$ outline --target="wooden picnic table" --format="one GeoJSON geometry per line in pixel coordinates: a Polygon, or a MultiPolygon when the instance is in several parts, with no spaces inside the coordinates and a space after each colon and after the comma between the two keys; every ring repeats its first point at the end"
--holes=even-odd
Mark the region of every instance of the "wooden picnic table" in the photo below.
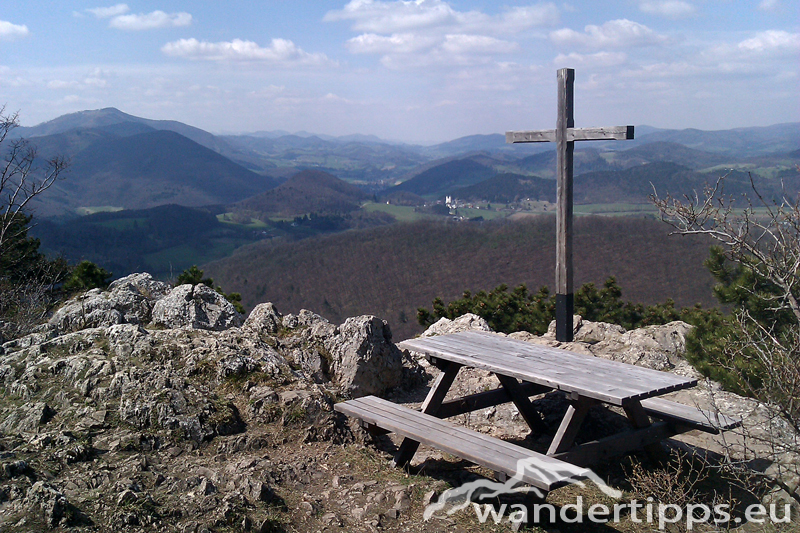
{"type": "MultiPolygon", "coordinates": [[[[546,432],[546,427],[529,397],[558,389],[567,395],[569,406],[543,459],[584,466],[605,458],[641,448],[655,453],[661,440],[694,429],[715,433],[738,426],[739,420],[659,398],[663,394],[695,386],[695,379],[509,338],[489,332],[467,331],[454,334],[408,340],[397,344],[400,348],[424,354],[429,361],[442,371],[435,380],[419,412],[373,397],[361,398],[337,404],[336,410],[361,419],[368,428],[395,432],[404,436],[394,461],[399,467],[409,463],[421,442],[513,476],[520,455],[539,455],[534,452],[455,425],[442,419],[512,401],[534,433],[546,432]],[[600,403],[622,408],[633,427],[619,434],[575,445],[575,439],[590,408],[600,403]],[[460,369],[466,367],[482,369],[492,372],[502,385],[494,390],[445,401],[446,396],[460,369]]],[[[549,491],[564,479],[537,479],[525,481],[549,491]]]]}

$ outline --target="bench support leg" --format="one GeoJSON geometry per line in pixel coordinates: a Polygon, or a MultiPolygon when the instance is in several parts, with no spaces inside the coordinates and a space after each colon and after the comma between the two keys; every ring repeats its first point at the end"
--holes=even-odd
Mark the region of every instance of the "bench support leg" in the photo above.
{"type": "MultiPolygon", "coordinates": [[[[651,425],[651,421],[644,408],[639,401],[634,401],[623,407],[626,415],[636,429],[646,428],[651,425]]],[[[645,451],[653,460],[658,461],[665,457],[664,451],[659,443],[655,443],[644,446],[645,451]]]]}
{"type": "Polygon", "coordinates": [[[590,407],[598,401],[588,398],[580,397],[576,400],[571,401],[566,413],[548,450],[547,455],[549,456],[568,451],[572,446],[582,423],[588,412],[590,407]]]}
{"type": "MultiPolygon", "coordinates": [[[[430,415],[435,416],[443,402],[446,395],[462,365],[453,362],[449,362],[442,373],[437,377],[426,398],[422,405],[422,412],[430,415]]],[[[419,442],[413,440],[408,438],[404,438],[393,461],[393,465],[397,467],[404,467],[411,461],[419,446],[419,442]]]]}
{"type": "Polygon", "coordinates": [[[495,375],[508,394],[523,418],[532,430],[539,433],[544,433],[547,429],[538,411],[536,410],[522,386],[517,379],[499,374],[495,375]]]}

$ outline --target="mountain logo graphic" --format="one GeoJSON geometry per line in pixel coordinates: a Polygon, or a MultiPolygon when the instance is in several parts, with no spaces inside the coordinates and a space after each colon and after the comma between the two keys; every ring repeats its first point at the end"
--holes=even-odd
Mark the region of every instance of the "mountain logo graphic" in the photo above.
{"type": "Polygon", "coordinates": [[[568,479],[569,483],[585,486],[587,481],[591,481],[607,496],[617,499],[621,498],[622,492],[609,486],[593,471],[566,463],[561,463],[556,469],[554,464],[535,456],[518,461],[515,475],[503,483],[485,479],[480,479],[443,492],[435,502],[431,502],[425,509],[423,516],[426,521],[441,513],[447,516],[466,508],[472,503],[492,499],[504,494],[527,493],[532,493],[543,499],[545,495],[540,489],[526,485],[523,481],[524,472],[533,472],[541,479],[554,481],[568,479]]]}

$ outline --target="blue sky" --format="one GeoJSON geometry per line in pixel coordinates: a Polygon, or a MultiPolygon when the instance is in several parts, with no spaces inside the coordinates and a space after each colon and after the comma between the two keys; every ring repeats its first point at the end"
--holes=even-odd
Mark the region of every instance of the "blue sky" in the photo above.
{"type": "Polygon", "coordinates": [[[73,111],[113,107],[146,118],[179,120],[217,133],[282,129],[340,135],[359,133],[412,142],[443,141],[470,134],[554,127],[556,69],[564,67],[576,68],[576,127],[645,124],[666,128],[722,129],[800,121],[800,4],[795,0],[640,0],[550,2],[459,0],[382,1],[378,0],[324,1],[292,0],[245,2],[131,1],[124,3],[26,1],[4,2],[0,10],[0,103],[9,111],[19,111],[23,125],[33,125],[73,111]]]}

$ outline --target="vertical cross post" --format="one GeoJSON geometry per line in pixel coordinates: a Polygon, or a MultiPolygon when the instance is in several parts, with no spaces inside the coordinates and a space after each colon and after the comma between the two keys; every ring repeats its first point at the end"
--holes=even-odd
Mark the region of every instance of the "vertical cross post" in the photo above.
{"type": "Polygon", "coordinates": [[[557,218],[556,259],[556,340],[563,342],[573,341],[573,318],[574,308],[573,265],[573,163],[574,140],[625,140],[634,138],[634,126],[587,128],[574,128],[574,69],[564,68],[558,71],[558,110],[556,130],[522,131],[506,131],[506,143],[557,142],[557,218]]]}
{"type": "Polygon", "coordinates": [[[558,170],[557,179],[556,295],[556,337],[559,341],[568,342],[573,340],[573,319],[574,305],[573,282],[573,161],[574,141],[568,140],[568,130],[574,127],[574,69],[564,68],[558,71],[558,112],[556,129],[557,161],[558,170]]]}

